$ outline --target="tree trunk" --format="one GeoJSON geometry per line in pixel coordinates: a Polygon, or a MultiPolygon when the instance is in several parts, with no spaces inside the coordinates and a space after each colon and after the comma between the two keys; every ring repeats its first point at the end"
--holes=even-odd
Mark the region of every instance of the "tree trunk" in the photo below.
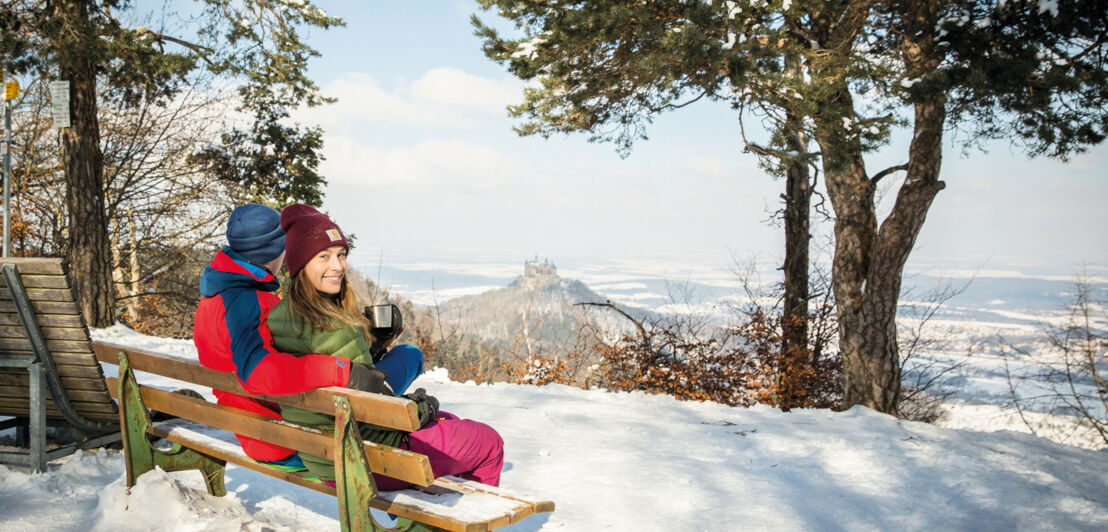
{"type": "MultiPolygon", "coordinates": [[[[809,168],[806,160],[799,157],[790,162],[786,174],[786,188],[784,226],[785,234],[784,289],[781,355],[783,363],[779,371],[778,384],[778,406],[785,412],[798,405],[801,400],[802,384],[795,373],[800,371],[810,363],[808,349],[809,249],[810,236],[809,219],[811,192],[809,168]]],[[[798,119],[790,113],[785,124],[789,152],[807,154],[807,142],[798,119]]]]}
{"type": "Polygon", "coordinates": [[[132,323],[138,323],[142,318],[139,308],[139,300],[138,296],[141,290],[141,273],[139,265],[139,250],[133,208],[128,210],[127,219],[129,231],[129,244],[130,248],[129,263],[129,293],[130,297],[127,305],[132,323]]]}
{"type": "Polygon", "coordinates": [[[111,326],[113,319],[112,277],[107,219],[104,203],[103,180],[103,159],[100,147],[97,107],[95,54],[90,52],[99,44],[90,20],[88,3],[74,0],[58,0],[51,13],[54,24],[49,39],[59,56],[59,79],[69,81],[71,89],[70,107],[71,127],[61,130],[62,156],[65,170],[69,236],[66,257],[74,290],[89,326],[102,327],[111,326]]]}
{"type": "MultiPolygon", "coordinates": [[[[824,99],[816,116],[815,141],[820,145],[828,195],[835,213],[835,251],[832,274],[844,375],[844,406],[863,405],[885,413],[897,414],[901,386],[900,363],[897,342],[896,313],[904,267],[935,196],[945,186],[939,179],[946,98],[941,90],[918,89],[911,97],[914,113],[914,134],[908,154],[907,173],[892,210],[879,227],[876,216],[875,193],[877,181],[890,172],[882,171],[872,179],[867,175],[861,142],[851,129],[856,118],[851,92],[844,82],[824,99]]],[[[908,28],[903,35],[902,47],[906,79],[922,79],[939,65],[943,53],[933,48],[937,17],[943,4],[937,2],[903,3],[908,28]]],[[[819,32],[823,49],[847,46],[857,33],[849,23],[833,28],[827,23],[819,32]]],[[[815,68],[831,70],[813,73],[814,79],[836,79],[837,63],[817,63],[815,68]]]]}
{"type": "MultiPolygon", "coordinates": [[[[905,181],[899,188],[896,201],[889,215],[878,228],[874,200],[877,180],[867,176],[860,143],[830,131],[840,119],[836,117],[822,123],[817,136],[824,154],[825,176],[829,195],[836,217],[834,230],[836,242],[832,281],[836,302],[844,378],[844,406],[862,405],[896,416],[900,397],[900,364],[897,340],[896,315],[904,267],[935,196],[945,185],[938,179],[941,163],[943,126],[945,121],[945,97],[939,93],[914,103],[914,134],[910,148],[905,181]]],[[[843,89],[835,98],[852,110],[852,99],[843,89]]]]}
{"type": "MultiPolygon", "coordinates": [[[[844,384],[844,406],[862,405],[887,413],[895,413],[899,399],[900,374],[895,338],[895,322],[891,339],[877,318],[890,308],[875,308],[867,284],[875,241],[877,224],[874,206],[874,185],[866,175],[859,145],[841,142],[833,133],[818,138],[824,153],[825,179],[829,197],[835,212],[835,248],[832,273],[832,282],[838,316],[840,351],[843,358],[844,384]],[[839,155],[829,157],[830,152],[839,155]]],[[[895,301],[892,306],[888,321],[895,320],[895,301]]]]}

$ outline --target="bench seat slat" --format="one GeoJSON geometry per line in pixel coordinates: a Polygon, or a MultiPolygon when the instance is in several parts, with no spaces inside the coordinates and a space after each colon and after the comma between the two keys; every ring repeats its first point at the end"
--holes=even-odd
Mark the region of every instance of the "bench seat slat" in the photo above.
{"type": "MultiPolygon", "coordinates": [[[[27,273],[22,269],[20,269],[21,279],[25,288],[42,288],[69,289],[68,279],[64,275],[56,274],[33,274],[27,273]]],[[[6,281],[0,276],[0,287],[7,288],[6,281]]]]}
{"type": "MultiPolygon", "coordinates": [[[[85,329],[77,327],[65,327],[45,326],[40,323],[40,329],[45,339],[50,340],[67,340],[88,342],[88,334],[85,329]]],[[[0,322],[0,337],[5,338],[26,338],[26,333],[21,325],[5,325],[0,322]]]]}
{"type": "Polygon", "coordinates": [[[446,476],[436,479],[436,485],[441,485],[494,494],[500,497],[516,500],[529,505],[533,507],[536,513],[554,512],[555,508],[555,502],[535,499],[533,497],[500,487],[489,486],[484,484],[468,481],[458,477],[450,476],[446,476]]]}
{"type": "Polygon", "coordinates": [[[64,260],[60,258],[30,257],[5,257],[0,259],[0,264],[11,263],[16,265],[21,275],[29,274],[64,275],[63,267],[64,260]]]}
{"type": "MultiPolygon", "coordinates": [[[[333,437],[330,432],[324,432],[221,405],[145,386],[140,386],[143,401],[150,409],[201,423],[333,460],[332,448],[333,437]]],[[[428,458],[416,453],[364,441],[365,453],[372,470],[403,481],[424,486],[431,484],[434,479],[428,458]]],[[[107,383],[114,397],[118,394],[118,383],[116,378],[107,378],[107,383]]]]}
{"type": "MultiPolygon", "coordinates": [[[[454,477],[437,478],[429,487],[381,493],[369,503],[374,508],[452,531],[463,532],[482,532],[517,522],[535,513],[538,507],[553,508],[553,503],[532,501],[523,496],[507,491],[454,477]]],[[[151,433],[168,440],[251,470],[327,494],[335,495],[335,489],[321,483],[306,480],[303,473],[289,473],[261,465],[246,456],[238,445],[189,428],[180,420],[173,420],[151,429],[151,433]]]]}
{"type": "MultiPolygon", "coordinates": [[[[36,314],[36,318],[39,324],[44,330],[49,327],[84,328],[85,324],[81,316],[74,314],[36,314]]],[[[22,324],[17,314],[13,312],[0,312],[0,325],[16,327],[22,328],[22,324]]]]}
{"type": "MultiPolygon", "coordinates": [[[[405,399],[359,392],[343,388],[327,387],[308,391],[300,394],[281,396],[253,396],[260,399],[321,412],[334,412],[332,395],[344,394],[349,400],[358,421],[410,432],[419,429],[417,405],[405,399]]],[[[195,361],[104,342],[93,342],[93,349],[99,361],[111,364],[118,364],[118,351],[125,351],[132,368],[208,387],[251,396],[244,390],[238,380],[232,373],[215,371],[205,367],[195,361]]]]}
{"type": "MultiPolygon", "coordinates": [[[[258,472],[330,495],[335,495],[335,489],[320,482],[307,480],[305,473],[291,473],[262,465],[246,456],[237,442],[233,443],[219,439],[209,435],[182,427],[181,423],[190,423],[179,419],[174,419],[163,423],[154,424],[148,432],[153,435],[198,451],[210,456],[221,459],[258,472]]],[[[232,440],[234,436],[228,433],[232,440]]]]}
{"type": "MultiPolygon", "coordinates": [[[[106,393],[106,386],[102,377],[85,378],[81,377],[70,377],[62,376],[61,380],[63,385],[66,390],[104,390],[106,393]]],[[[29,387],[30,381],[30,377],[28,373],[22,369],[18,369],[19,373],[11,372],[0,372],[0,386],[15,386],[23,388],[25,390],[29,387]]]]}
{"type": "MultiPolygon", "coordinates": [[[[31,306],[40,322],[44,322],[41,315],[59,314],[64,315],[79,315],[79,310],[75,302],[71,301],[65,302],[31,300],[31,306]]],[[[0,299],[0,312],[9,313],[13,313],[17,312],[17,307],[11,299],[0,299]]]]}

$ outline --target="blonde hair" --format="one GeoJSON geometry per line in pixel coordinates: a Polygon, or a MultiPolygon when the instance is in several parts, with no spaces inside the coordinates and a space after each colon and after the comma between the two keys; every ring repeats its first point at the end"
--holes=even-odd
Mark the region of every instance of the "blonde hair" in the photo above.
{"type": "Polygon", "coordinates": [[[360,330],[368,343],[374,342],[368,320],[362,313],[357,297],[344,276],[338,294],[332,299],[320,294],[307,277],[306,269],[302,269],[296,276],[290,279],[287,300],[291,313],[304,318],[309,324],[311,331],[319,330],[323,331],[337,329],[343,326],[350,326],[360,330]]]}

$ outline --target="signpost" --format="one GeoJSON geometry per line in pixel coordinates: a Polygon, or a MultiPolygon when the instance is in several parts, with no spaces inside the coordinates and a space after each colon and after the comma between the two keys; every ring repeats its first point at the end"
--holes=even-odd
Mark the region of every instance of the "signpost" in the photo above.
{"type": "Polygon", "coordinates": [[[51,81],[50,85],[52,108],[53,128],[66,128],[70,127],[70,81],[51,81]]]}
{"type": "Polygon", "coordinates": [[[11,157],[10,151],[11,137],[11,101],[19,96],[20,88],[18,81],[13,80],[4,84],[4,139],[0,148],[3,158],[3,210],[3,234],[2,257],[10,257],[10,193],[11,157]]]}

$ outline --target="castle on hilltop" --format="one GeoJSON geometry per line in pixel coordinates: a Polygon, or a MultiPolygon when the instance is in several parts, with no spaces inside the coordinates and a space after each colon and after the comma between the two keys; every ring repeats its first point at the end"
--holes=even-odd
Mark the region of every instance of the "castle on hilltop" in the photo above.
{"type": "Polygon", "coordinates": [[[549,259],[546,259],[540,264],[536,255],[535,259],[525,261],[523,275],[517,279],[519,285],[535,288],[539,286],[547,284],[558,279],[557,268],[549,259]]]}

